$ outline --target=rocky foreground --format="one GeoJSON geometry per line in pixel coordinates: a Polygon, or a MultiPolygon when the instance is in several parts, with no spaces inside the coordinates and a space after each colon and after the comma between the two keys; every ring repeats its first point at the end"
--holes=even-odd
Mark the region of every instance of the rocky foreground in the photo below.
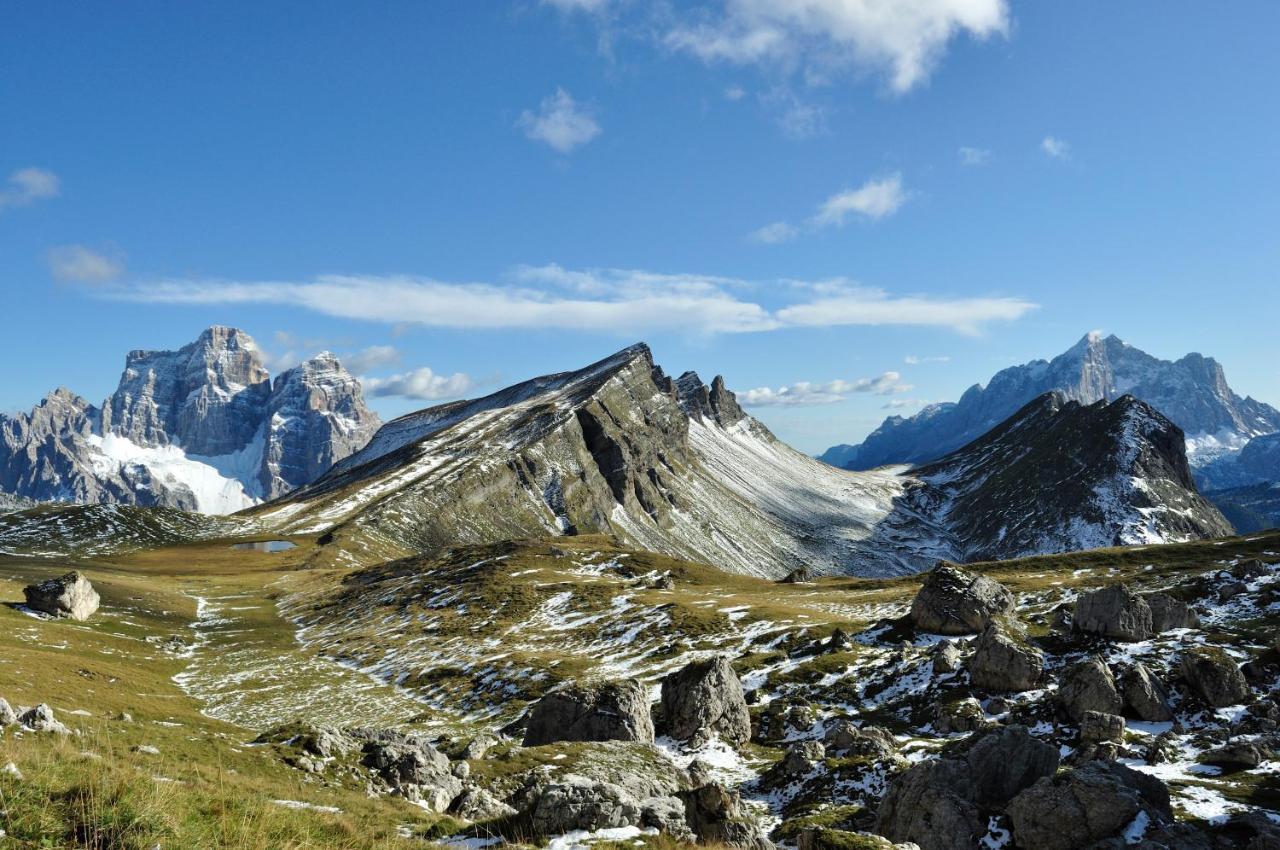
{"type": "MultiPolygon", "coordinates": [[[[371,794],[397,795],[458,820],[453,842],[538,842],[572,833],[576,841],[664,834],[676,839],[759,849],[776,845],[822,850],[868,847],[971,848],[1267,848],[1280,846],[1280,702],[1280,657],[1273,628],[1280,605],[1280,559],[1227,561],[1181,574],[1178,582],[1137,574],[1109,583],[1105,567],[1076,570],[1099,575],[1093,585],[1073,592],[1048,573],[1038,589],[1014,593],[994,578],[944,564],[926,575],[906,610],[852,633],[839,628],[765,630],[735,650],[695,658],[658,676],[564,678],[501,729],[446,734],[293,724],[262,736],[285,760],[325,783],[363,783],[371,794]]],[[[670,575],[632,578],[680,589],[670,575]]],[[[778,587],[805,586],[800,572],[778,587]]]]}

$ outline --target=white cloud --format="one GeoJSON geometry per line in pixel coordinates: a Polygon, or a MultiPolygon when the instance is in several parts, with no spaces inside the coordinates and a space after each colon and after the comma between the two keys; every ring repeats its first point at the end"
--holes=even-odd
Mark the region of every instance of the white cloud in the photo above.
{"type": "Polygon", "coordinates": [[[545,5],[549,5],[562,12],[580,12],[597,13],[603,11],[609,4],[610,0],[541,0],[545,5]]]}
{"type": "Polygon", "coordinates": [[[778,244],[790,241],[796,238],[799,232],[798,228],[785,221],[777,221],[759,228],[751,233],[748,238],[755,242],[763,244],[778,244]]]}
{"type": "Polygon", "coordinates": [[[1069,143],[1053,136],[1046,136],[1041,143],[1041,148],[1044,153],[1051,158],[1058,159],[1069,159],[1071,155],[1071,147],[1069,143]]]}
{"type": "Polygon", "coordinates": [[[929,296],[892,296],[882,290],[851,285],[843,282],[827,282],[819,291],[819,297],[812,301],[783,308],[775,314],[780,323],[788,326],[905,325],[946,327],[967,335],[978,335],[985,324],[995,321],[1015,321],[1038,307],[1025,299],[1005,297],[956,298],[941,298],[929,296]]]}
{"type": "Polygon", "coordinates": [[[60,181],[55,173],[34,166],[13,171],[8,177],[4,185],[0,187],[0,210],[27,205],[36,201],[57,197],[60,193],[60,181]]]}
{"type": "Polygon", "coordinates": [[[362,375],[370,370],[384,366],[396,365],[402,361],[402,355],[395,347],[388,345],[374,345],[341,357],[341,361],[345,368],[357,375],[362,375]]]}
{"type": "Polygon", "coordinates": [[[922,407],[930,403],[928,401],[920,399],[893,399],[882,405],[881,409],[891,410],[892,409],[899,409],[915,407],[922,407]]]}
{"type": "Polygon", "coordinates": [[[743,296],[765,288],[754,282],[734,278],[689,274],[669,274],[623,269],[572,270],[554,265],[517,268],[513,284],[451,283],[421,277],[328,275],[304,281],[235,281],[212,279],[173,279],[94,287],[94,295],[133,302],[193,305],[268,304],[305,309],[333,317],[384,323],[396,328],[407,325],[477,329],[538,329],[627,334],[655,330],[702,334],[771,331],[779,328],[854,325],[933,326],[976,335],[988,322],[1016,320],[1037,306],[1019,298],[897,297],[881,290],[860,287],[844,279],[817,282],[774,281],[768,292],[803,292],[801,300],[771,309],[743,296]]]}
{"type": "Polygon", "coordinates": [[[667,47],[694,55],[708,62],[722,61],[740,64],[759,64],[787,70],[803,68],[808,75],[824,76],[849,68],[883,74],[891,91],[903,94],[926,80],[943,56],[950,41],[963,34],[979,39],[1007,33],[1009,18],[1007,0],[721,0],[716,9],[669,29],[664,40],[667,47]]]}
{"type": "Polygon", "coordinates": [[[777,86],[760,94],[759,99],[762,105],[775,114],[775,121],[786,137],[795,140],[805,140],[828,132],[826,110],[819,106],[801,99],[789,86],[777,86]]]}
{"type": "Polygon", "coordinates": [[[949,362],[950,356],[924,356],[908,355],[904,357],[904,362],[908,365],[916,365],[934,363],[942,363],[949,362]]]}
{"type": "Polygon", "coordinates": [[[746,93],[745,89],[740,86],[734,85],[725,89],[724,95],[726,99],[736,102],[741,100],[745,97],[746,93]]]}
{"type": "Polygon", "coordinates": [[[990,160],[992,156],[992,150],[973,147],[964,146],[958,149],[958,156],[962,165],[969,166],[979,166],[987,164],[990,160]]]}
{"type": "Polygon", "coordinates": [[[459,398],[468,392],[474,385],[472,379],[464,373],[457,373],[448,376],[436,374],[430,367],[422,367],[412,371],[383,378],[362,378],[361,382],[366,393],[372,396],[393,396],[419,400],[437,400],[459,398]]]}
{"type": "Polygon", "coordinates": [[[905,204],[910,194],[904,190],[900,173],[894,173],[882,178],[869,180],[857,189],[843,191],[832,196],[824,202],[811,221],[816,225],[822,227],[834,225],[841,226],[849,214],[856,214],[872,219],[879,219],[893,214],[905,204]]]}
{"type": "Polygon", "coordinates": [[[96,250],[83,245],[73,244],[53,247],[49,249],[46,257],[52,276],[57,280],[67,282],[94,283],[103,283],[116,279],[123,273],[125,266],[123,252],[113,247],[96,250]]]}
{"type": "Polygon", "coordinates": [[[556,92],[542,101],[538,112],[524,111],[517,123],[529,139],[542,142],[562,154],[568,154],[577,148],[588,143],[603,131],[592,115],[573,99],[569,93],[562,88],[558,88],[556,92]]]}
{"type": "Polygon", "coordinates": [[[738,401],[747,406],[809,406],[841,402],[853,393],[869,393],[883,396],[909,391],[914,387],[902,383],[900,374],[890,370],[874,378],[864,378],[853,381],[837,380],[825,383],[800,382],[776,388],[760,387],[737,393],[738,401]]]}

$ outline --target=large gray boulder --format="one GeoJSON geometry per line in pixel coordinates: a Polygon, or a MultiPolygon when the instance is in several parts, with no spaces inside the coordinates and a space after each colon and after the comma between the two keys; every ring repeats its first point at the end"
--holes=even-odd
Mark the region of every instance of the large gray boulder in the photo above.
{"type": "Polygon", "coordinates": [[[1216,647],[1198,646],[1186,650],[1181,656],[1180,667],[1183,676],[1192,690],[1211,706],[1222,707],[1242,703],[1248,699],[1250,692],[1248,684],[1235,660],[1223,650],[1216,647]]]}
{"type": "Polygon", "coordinates": [[[536,746],[562,741],[636,741],[651,744],[655,739],[647,690],[643,684],[636,680],[604,683],[577,683],[542,697],[530,712],[523,742],[524,746],[536,746]]]}
{"type": "Polygon", "coordinates": [[[982,736],[973,744],[966,755],[971,777],[974,799],[984,810],[1002,809],[1014,796],[1043,777],[1052,776],[1057,770],[1060,758],[1058,748],[1032,736],[1025,726],[1015,725],[982,736]]]}
{"type": "Polygon", "coordinates": [[[1143,595],[1151,613],[1152,620],[1151,625],[1152,632],[1156,634],[1175,629],[1196,628],[1199,624],[1198,615],[1188,604],[1166,593],[1156,592],[1143,595]]]}
{"type": "Polygon", "coordinates": [[[60,618],[68,618],[81,621],[86,620],[99,608],[100,598],[87,578],[78,571],[73,570],[59,577],[25,587],[24,592],[27,606],[36,611],[60,618]]]}
{"type": "Polygon", "coordinates": [[[1142,662],[1136,662],[1120,677],[1120,688],[1125,707],[1133,716],[1143,721],[1156,722],[1164,722],[1172,720],[1174,716],[1170,703],[1168,689],[1142,662]]]}
{"type": "Polygon", "coordinates": [[[708,660],[693,662],[663,679],[661,690],[661,703],[668,733],[677,740],[695,742],[717,735],[726,742],[737,745],[747,742],[751,736],[750,716],[741,685],[727,658],[720,656],[708,660]]]}
{"type": "Polygon", "coordinates": [[[449,759],[425,741],[413,739],[371,741],[364,746],[364,764],[375,770],[382,779],[408,799],[421,803],[437,813],[446,812],[454,800],[463,790],[463,783],[453,772],[449,759]]]}
{"type": "Polygon", "coordinates": [[[875,831],[895,842],[914,842],[923,850],[953,850],[976,847],[980,837],[986,833],[986,827],[973,800],[974,792],[969,765],[963,761],[943,758],[922,762],[905,771],[895,779],[878,810],[875,831]]]}
{"type": "Polygon", "coordinates": [[[1123,641],[1143,641],[1152,634],[1152,612],[1146,600],[1121,583],[1097,590],[1080,594],[1075,601],[1072,623],[1075,630],[1123,641]]]}
{"type": "Polygon", "coordinates": [[[986,628],[977,641],[973,655],[967,664],[972,684],[981,689],[991,691],[1025,691],[1036,687],[1042,677],[1044,664],[1042,652],[994,623],[986,628]]]}
{"type": "Polygon", "coordinates": [[[1090,761],[1079,767],[1041,780],[1015,797],[1007,807],[1016,846],[1041,850],[1076,850],[1119,835],[1144,810],[1153,824],[1171,821],[1168,791],[1160,781],[1118,764],[1100,761],[1090,761]]]}
{"type": "Polygon", "coordinates": [[[753,820],[747,816],[737,792],[710,781],[696,782],[694,788],[678,793],[685,806],[687,824],[694,835],[703,842],[711,844],[721,844],[745,850],[773,850],[773,846],[753,820]]]}
{"type": "Polygon", "coordinates": [[[542,789],[529,811],[530,824],[535,835],[542,837],[553,836],[580,830],[589,831],[639,825],[642,811],[640,804],[620,786],[575,775],[568,775],[542,789]]]}
{"type": "Polygon", "coordinates": [[[1015,604],[1014,596],[999,583],[984,576],[978,576],[950,565],[940,564],[925,577],[923,585],[913,601],[910,616],[916,628],[922,631],[940,634],[956,635],[982,632],[996,618],[1013,611],[1015,604]]]}
{"type": "Polygon", "coordinates": [[[70,734],[70,729],[55,718],[53,711],[47,704],[42,703],[34,707],[27,709],[19,714],[17,720],[23,726],[33,731],[65,735],[70,734]]]}
{"type": "Polygon", "coordinates": [[[1080,721],[1086,712],[1092,711],[1118,715],[1123,707],[1123,702],[1110,669],[1102,658],[1095,656],[1072,665],[1063,672],[1057,695],[1058,700],[1073,720],[1080,721]]]}
{"type": "Polygon", "coordinates": [[[1087,745],[1107,742],[1112,743],[1123,743],[1126,726],[1124,718],[1119,715],[1090,710],[1084,712],[1079,721],[1081,742],[1087,745]]]}

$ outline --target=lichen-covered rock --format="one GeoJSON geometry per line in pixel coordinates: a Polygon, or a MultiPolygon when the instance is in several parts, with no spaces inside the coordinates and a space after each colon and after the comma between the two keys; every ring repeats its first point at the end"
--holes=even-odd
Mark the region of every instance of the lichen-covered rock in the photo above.
{"type": "Polygon", "coordinates": [[[977,699],[968,697],[956,701],[941,703],[936,706],[934,716],[934,727],[942,734],[962,733],[975,731],[986,725],[985,713],[977,699]]]}
{"type": "Polygon", "coordinates": [[[24,594],[27,606],[36,611],[60,618],[68,618],[81,621],[86,620],[97,611],[100,601],[99,595],[85,576],[78,571],[73,570],[61,576],[24,587],[24,594]]]}
{"type": "Polygon", "coordinates": [[[1166,593],[1158,592],[1142,595],[1151,612],[1151,631],[1155,634],[1176,629],[1195,628],[1199,625],[1198,615],[1188,604],[1166,593]]]}
{"type": "Polygon", "coordinates": [[[973,686],[990,691],[1024,691],[1036,687],[1043,673],[1044,662],[1042,653],[1005,630],[1000,625],[993,623],[978,638],[974,653],[967,665],[973,686]]]}
{"type": "Polygon", "coordinates": [[[913,602],[910,613],[911,619],[917,629],[931,633],[955,635],[983,632],[995,618],[1011,613],[1015,604],[1012,594],[998,582],[984,576],[978,576],[950,565],[940,564],[927,575],[913,602]]]}
{"type": "Polygon", "coordinates": [[[1124,718],[1118,715],[1089,710],[1083,713],[1079,720],[1081,742],[1085,744],[1097,744],[1105,742],[1122,743],[1126,726],[1124,718]]]}
{"type": "Polygon", "coordinates": [[[1108,666],[1102,658],[1095,656],[1069,666],[1063,673],[1057,695],[1058,700],[1072,719],[1078,721],[1089,711],[1111,714],[1119,714],[1123,707],[1123,701],[1117,689],[1115,680],[1108,666]]]}
{"type": "Polygon", "coordinates": [[[944,674],[958,671],[962,664],[962,655],[958,643],[952,640],[946,640],[937,644],[930,653],[930,657],[935,673],[944,674]]]}
{"type": "Polygon", "coordinates": [[[605,683],[578,683],[543,696],[530,712],[523,742],[525,746],[538,746],[560,741],[603,741],[614,740],[653,743],[654,735],[647,690],[637,679],[605,683]]]}
{"type": "Polygon", "coordinates": [[[1183,676],[1193,691],[1210,706],[1223,707],[1245,702],[1250,694],[1248,685],[1235,660],[1224,651],[1215,647],[1199,646],[1187,649],[1181,656],[1180,667],[1183,676]]]}
{"type": "Polygon", "coordinates": [[[469,784],[453,801],[448,810],[449,815],[471,822],[487,821],[516,815],[516,810],[481,787],[469,784]]]}
{"type": "Polygon", "coordinates": [[[1016,796],[1007,807],[1016,846],[1041,850],[1076,850],[1120,834],[1141,811],[1146,811],[1151,822],[1160,823],[1171,820],[1168,791],[1160,781],[1118,764],[1100,761],[1090,761],[1079,767],[1042,779],[1016,796]]]}
{"type": "Polygon", "coordinates": [[[974,847],[987,830],[973,799],[973,790],[969,766],[963,761],[943,758],[922,762],[905,771],[895,779],[878,810],[875,831],[895,842],[914,842],[923,850],[952,850],[974,847]]]}
{"type": "Polygon", "coordinates": [[[850,757],[863,757],[879,760],[896,758],[898,745],[891,732],[878,726],[859,727],[847,720],[838,720],[831,723],[825,731],[823,741],[828,751],[850,757]]]}
{"type": "Polygon", "coordinates": [[[462,781],[454,775],[449,759],[425,741],[414,739],[403,740],[371,741],[364,746],[364,763],[375,770],[382,779],[409,799],[422,803],[435,812],[445,813],[463,788],[462,781]]]}
{"type": "Polygon", "coordinates": [[[726,657],[720,656],[707,660],[693,662],[663,679],[661,691],[661,701],[667,732],[679,741],[699,741],[717,735],[726,742],[737,745],[747,742],[751,736],[751,719],[740,682],[726,657]]]}
{"type": "Polygon", "coordinates": [[[1169,693],[1164,684],[1142,662],[1135,662],[1120,678],[1120,688],[1125,707],[1138,719],[1151,722],[1166,722],[1172,720],[1174,715],[1169,701],[1169,693]]]}
{"type": "Polygon", "coordinates": [[[981,736],[969,749],[965,757],[970,769],[974,799],[983,809],[990,810],[1001,808],[1018,793],[1043,777],[1052,776],[1058,768],[1060,756],[1057,747],[1032,736],[1025,726],[1013,725],[981,736]]]}
{"type": "Polygon", "coordinates": [[[621,786],[592,780],[580,776],[568,775],[543,788],[530,809],[529,820],[535,836],[547,837],[580,830],[589,831],[639,825],[642,808],[621,786]]]}
{"type": "Polygon", "coordinates": [[[1105,588],[1080,594],[1076,599],[1073,615],[1073,626],[1075,630],[1123,641],[1143,641],[1152,634],[1152,612],[1146,600],[1125,585],[1117,584],[1105,588]]]}

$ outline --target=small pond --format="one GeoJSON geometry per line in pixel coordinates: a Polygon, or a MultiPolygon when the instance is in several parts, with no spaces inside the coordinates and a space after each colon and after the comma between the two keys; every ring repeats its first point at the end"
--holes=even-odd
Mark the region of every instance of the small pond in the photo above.
{"type": "Polygon", "coordinates": [[[295,548],[296,544],[288,541],[276,540],[271,541],[262,541],[233,544],[232,548],[236,550],[245,550],[270,553],[284,551],[295,548]]]}

